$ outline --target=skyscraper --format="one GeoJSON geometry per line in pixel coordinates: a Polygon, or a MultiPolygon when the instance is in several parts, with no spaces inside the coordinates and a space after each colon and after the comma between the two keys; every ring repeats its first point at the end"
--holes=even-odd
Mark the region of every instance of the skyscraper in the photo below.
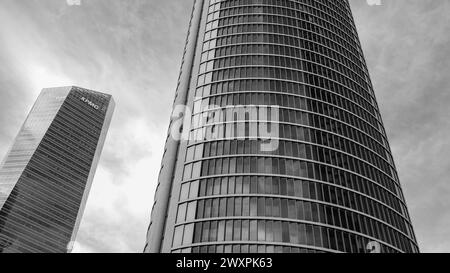
{"type": "Polygon", "coordinates": [[[43,90],[29,114],[5,159],[0,166],[0,253],[15,252],[23,253],[50,252],[70,252],[78,229],[114,109],[114,102],[112,96],[76,87],[60,87],[43,90]]]}
{"type": "Polygon", "coordinates": [[[195,0],[175,101],[175,110],[172,118],[154,203],[145,252],[240,253],[284,253],[327,252],[374,253],[419,252],[418,247],[390,148],[349,4],[346,0],[195,0]],[[261,124],[271,127],[269,138],[261,136],[261,124]],[[230,109],[243,109],[244,114],[223,114],[230,109]],[[188,110],[182,112],[179,105],[186,105],[188,110]],[[268,139],[271,149],[263,148],[268,139]],[[176,131],[182,131],[181,138],[176,131]],[[180,126],[181,117],[185,122],[180,126]]]}

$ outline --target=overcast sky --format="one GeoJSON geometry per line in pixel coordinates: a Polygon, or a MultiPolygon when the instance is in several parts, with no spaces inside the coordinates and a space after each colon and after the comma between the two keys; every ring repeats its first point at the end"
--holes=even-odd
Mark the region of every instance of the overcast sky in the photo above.
{"type": "MultiPolygon", "coordinates": [[[[0,0],[0,158],[5,155],[40,90],[45,87],[75,85],[113,94],[117,106],[77,239],[75,252],[142,252],[161,160],[192,2],[188,0],[81,0],[81,6],[68,6],[66,0],[0,0]]],[[[365,0],[350,0],[378,99],[422,252],[450,252],[450,183],[449,179],[450,159],[450,89],[450,4],[448,0],[381,0],[382,6],[369,6],[365,0]]]]}

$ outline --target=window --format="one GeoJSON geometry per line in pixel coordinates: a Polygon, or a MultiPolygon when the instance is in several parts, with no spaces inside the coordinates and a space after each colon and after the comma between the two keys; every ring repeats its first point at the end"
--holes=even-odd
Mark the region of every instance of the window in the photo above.
{"type": "Polygon", "coordinates": [[[210,230],[210,241],[213,242],[217,241],[218,224],[218,222],[217,221],[213,221],[212,223],[211,221],[210,230]]]}
{"type": "Polygon", "coordinates": [[[281,178],[280,185],[280,194],[283,195],[287,195],[287,184],[286,180],[287,182],[286,178],[281,178]]]}
{"type": "MultiPolygon", "coordinates": [[[[313,229],[314,237],[314,245],[320,247],[322,247],[322,243],[321,232],[320,227],[316,226],[315,225],[313,229]]],[[[347,242],[350,240],[346,240],[347,242]]]]}
{"type": "Polygon", "coordinates": [[[235,192],[235,179],[234,177],[230,177],[228,183],[228,193],[230,194],[234,194],[235,192]]]}
{"type": "Polygon", "coordinates": [[[190,224],[185,226],[183,240],[183,245],[188,245],[192,243],[194,230],[194,224],[190,224]]]}
{"type": "Polygon", "coordinates": [[[225,241],[232,241],[233,239],[233,221],[229,220],[227,221],[226,222],[226,226],[225,241]]]}
{"type": "Polygon", "coordinates": [[[195,219],[196,207],[196,201],[189,203],[187,208],[186,221],[191,221],[195,219]]]}
{"type": "Polygon", "coordinates": [[[263,198],[258,198],[258,216],[265,216],[265,199],[263,198]]]}
{"type": "Polygon", "coordinates": [[[193,160],[194,158],[194,147],[189,147],[187,150],[186,161],[188,162],[193,160]]]}
{"type": "Polygon", "coordinates": [[[244,197],[243,200],[242,211],[243,209],[242,214],[242,216],[249,216],[250,214],[250,198],[248,197],[244,197]]]}
{"type": "Polygon", "coordinates": [[[295,196],[294,185],[294,181],[292,179],[288,179],[287,182],[287,195],[290,196],[295,196]]]}
{"type": "Polygon", "coordinates": [[[299,232],[298,234],[299,236],[299,244],[307,245],[307,241],[306,237],[307,237],[306,233],[306,229],[305,224],[299,224],[298,228],[299,232]]]}
{"type": "Polygon", "coordinates": [[[182,201],[188,199],[189,195],[189,183],[186,183],[181,186],[181,187],[179,200],[182,201]]]}
{"type": "Polygon", "coordinates": [[[219,215],[219,199],[213,199],[212,202],[212,208],[211,217],[214,218],[218,217],[219,215]]]}
{"type": "Polygon", "coordinates": [[[202,144],[198,145],[195,148],[195,155],[194,159],[197,160],[202,158],[203,156],[203,151],[204,145],[202,144]]]}
{"type": "Polygon", "coordinates": [[[221,187],[221,180],[219,179],[215,179],[214,182],[214,190],[213,194],[216,195],[220,195],[221,187]]]}
{"type": "Polygon", "coordinates": [[[298,244],[299,243],[298,230],[297,224],[293,223],[290,223],[289,229],[290,235],[290,242],[294,244],[298,244]]]}
{"type": "Polygon", "coordinates": [[[257,199],[256,197],[252,197],[250,200],[250,216],[254,217],[258,215],[257,212],[257,208],[258,204],[257,203],[257,199]]]}
{"type": "Polygon", "coordinates": [[[242,240],[244,241],[248,241],[249,239],[249,220],[243,220],[242,223],[242,240]]]}
{"type": "Polygon", "coordinates": [[[204,183],[206,184],[206,192],[205,196],[212,196],[213,194],[213,180],[211,179],[209,179],[203,182],[204,183]]]}
{"type": "Polygon", "coordinates": [[[187,164],[189,165],[186,165],[184,169],[183,180],[189,180],[191,176],[192,168],[192,164],[187,164]]]}
{"type": "Polygon", "coordinates": [[[242,214],[242,198],[235,198],[235,207],[234,216],[241,216],[242,214]]]}
{"type": "Polygon", "coordinates": [[[264,177],[259,177],[258,180],[258,187],[257,192],[260,194],[264,194],[265,192],[265,185],[266,183],[264,177]]]}
{"type": "Polygon", "coordinates": [[[257,241],[258,237],[258,232],[257,221],[255,220],[251,220],[250,223],[250,240],[253,241],[257,241]]]}
{"type": "Polygon", "coordinates": [[[295,200],[289,200],[288,203],[288,218],[291,219],[296,219],[297,214],[296,213],[296,205],[295,200]]]}
{"type": "Polygon", "coordinates": [[[211,199],[207,199],[205,202],[204,209],[204,218],[210,218],[211,216],[212,205],[212,201],[211,199]]]}
{"type": "Polygon", "coordinates": [[[234,198],[227,198],[227,216],[233,216],[234,210],[234,198]]]}
{"type": "Polygon", "coordinates": [[[274,224],[274,241],[277,242],[282,242],[282,231],[281,222],[279,221],[275,221],[274,224]]]}
{"type": "Polygon", "coordinates": [[[203,223],[196,223],[195,225],[194,242],[195,243],[199,243],[201,240],[202,224],[203,223]]]}
{"type": "Polygon", "coordinates": [[[242,187],[242,177],[238,177],[237,179],[236,177],[235,188],[236,188],[235,193],[237,194],[241,194],[243,192],[242,187]]]}
{"type": "Polygon", "coordinates": [[[251,179],[250,186],[250,193],[253,194],[257,194],[258,192],[258,186],[257,182],[256,177],[252,177],[251,179]]]}
{"type": "Polygon", "coordinates": [[[265,221],[261,220],[260,220],[258,222],[258,241],[265,241],[266,239],[266,234],[265,221]]]}
{"type": "Polygon", "coordinates": [[[312,212],[311,203],[309,202],[304,202],[304,207],[305,219],[306,221],[310,221],[314,220],[312,218],[312,212]]]}
{"type": "Polygon", "coordinates": [[[306,225],[306,243],[309,245],[314,245],[314,240],[313,229],[311,225],[306,225]]]}
{"type": "Polygon", "coordinates": [[[210,222],[204,222],[203,225],[202,238],[202,242],[208,242],[209,240],[209,234],[210,222]]]}
{"type": "Polygon", "coordinates": [[[273,242],[274,238],[273,233],[273,221],[267,221],[266,224],[266,241],[269,242],[273,242]]]}
{"type": "Polygon", "coordinates": [[[200,200],[199,202],[198,200],[197,213],[197,219],[201,219],[204,218],[204,200],[200,200]]]}
{"type": "Polygon", "coordinates": [[[217,233],[217,241],[224,241],[225,239],[225,221],[219,221],[217,233]]]}
{"type": "Polygon", "coordinates": [[[271,198],[265,198],[265,216],[270,217],[272,217],[273,216],[272,211],[272,207],[273,199],[271,198]]]}
{"type": "Polygon", "coordinates": [[[289,223],[285,222],[283,222],[282,225],[282,241],[286,243],[289,243],[290,241],[289,227],[289,223]]]}
{"type": "Polygon", "coordinates": [[[226,178],[222,178],[221,183],[221,194],[224,195],[228,193],[228,179],[226,178]]]}
{"type": "Polygon", "coordinates": [[[275,199],[273,199],[273,212],[272,210],[273,217],[280,217],[281,215],[281,203],[280,205],[281,200],[277,198],[275,199]]]}
{"type": "Polygon", "coordinates": [[[278,177],[274,177],[276,178],[273,178],[272,183],[273,181],[273,193],[274,195],[278,195],[280,192],[279,178],[278,177]]]}
{"type": "Polygon", "coordinates": [[[298,180],[295,180],[294,184],[294,188],[295,196],[298,197],[303,197],[302,185],[302,181],[298,180]]]}
{"type": "Polygon", "coordinates": [[[281,217],[284,218],[288,218],[288,207],[287,203],[288,203],[286,199],[282,199],[281,202],[281,217]]]}
{"type": "Polygon", "coordinates": [[[175,228],[173,242],[173,247],[177,247],[181,246],[183,238],[183,232],[184,226],[179,226],[175,228]]]}
{"type": "Polygon", "coordinates": [[[198,196],[199,188],[199,181],[197,181],[199,180],[195,181],[190,184],[189,197],[191,199],[196,198],[198,196]]]}
{"type": "Polygon", "coordinates": [[[226,215],[226,200],[225,198],[221,198],[220,200],[219,211],[219,217],[225,217],[226,215]]]}
{"type": "Polygon", "coordinates": [[[239,241],[241,238],[241,222],[240,220],[236,220],[235,222],[234,220],[234,225],[233,240],[235,241],[239,241]]]}
{"type": "Polygon", "coordinates": [[[200,177],[201,171],[201,163],[203,162],[197,162],[193,165],[192,178],[196,178],[200,177]]]}
{"type": "Polygon", "coordinates": [[[185,221],[186,214],[186,210],[187,206],[186,203],[182,203],[184,204],[179,205],[177,216],[177,221],[175,222],[180,223],[185,221]]]}

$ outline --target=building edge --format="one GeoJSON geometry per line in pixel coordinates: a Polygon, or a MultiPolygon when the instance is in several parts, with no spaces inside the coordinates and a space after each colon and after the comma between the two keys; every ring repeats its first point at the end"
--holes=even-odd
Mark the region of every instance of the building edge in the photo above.
{"type": "MultiPolygon", "coordinates": [[[[160,253],[162,250],[162,246],[164,239],[164,233],[166,224],[166,220],[172,189],[173,179],[175,172],[180,142],[170,136],[174,120],[180,117],[172,117],[170,123],[166,141],[165,148],[160,171],[152,210],[150,223],[147,233],[147,243],[144,249],[144,253],[160,253]]],[[[173,106],[182,105],[186,105],[192,78],[192,72],[198,44],[199,31],[201,23],[201,16],[204,4],[204,0],[194,0],[183,58],[178,86],[176,92],[173,106]]]]}

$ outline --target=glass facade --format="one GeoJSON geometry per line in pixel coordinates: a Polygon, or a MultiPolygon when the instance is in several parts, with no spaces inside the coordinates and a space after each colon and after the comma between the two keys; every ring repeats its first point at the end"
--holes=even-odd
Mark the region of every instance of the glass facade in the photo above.
{"type": "MultiPolygon", "coordinates": [[[[171,185],[170,207],[166,212],[164,233],[161,238],[149,237],[145,252],[227,253],[332,252],[371,253],[419,252],[417,243],[357,33],[348,0],[205,0],[195,4],[201,16],[198,26],[190,87],[176,92],[188,92],[186,104],[193,109],[190,138],[179,142],[176,166],[170,179],[158,183],[171,185]],[[277,121],[262,118],[220,119],[202,124],[201,119],[214,117],[219,109],[248,106],[256,108],[276,106],[279,112],[277,121]],[[269,152],[260,148],[264,140],[258,137],[259,127],[263,122],[277,128],[276,145],[269,152]],[[228,133],[237,124],[242,124],[241,129],[228,133]]],[[[157,191],[155,204],[162,199],[157,191]]],[[[163,158],[163,169],[168,159],[163,158]]]]}
{"type": "Polygon", "coordinates": [[[15,252],[66,252],[71,250],[71,244],[74,240],[95,171],[114,107],[114,103],[111,96],[77,87],[63,87],[59,88],[44,89],[37,100],[14,142],[13,146],[0,166],[0,253],[15,252]]]}

